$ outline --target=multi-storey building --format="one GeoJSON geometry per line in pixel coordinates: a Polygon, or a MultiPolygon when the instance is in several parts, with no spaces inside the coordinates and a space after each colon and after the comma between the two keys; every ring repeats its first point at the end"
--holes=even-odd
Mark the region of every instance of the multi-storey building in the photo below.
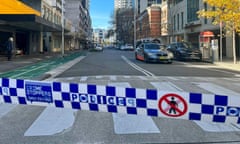
{"type": "Polygon", "coordinates": [[[46,51],[51,52],[58,52],[65,48],[64,50],[67,50],[71,48],[80,48],[80,42],[86,44],[88,38],[91,33],[91,22],[88,10],[89,6],[89,0],[79,0],[74,3],[76,1],[70,0],[69,1],[63,0],[9,0],[7,1],[1,1],[0,6],[0,23],[1,21],[0,30],[0,52],[4,54],[4,44],[10,36],[14,38],[14,42],[15,50],[22,51],[23,54],[30,54],[42,52],[46,51]],[[62,30],[65,34],[64,36],[65,42],[63,47],[62,45],[62,30]],[[73,32],[73,35],[69,35],[68,31],[69,32],[73,32]],[[74,41],[71,43],[74,38],[78,43],[74,41]],[[61,16],[63,12],[64,16],[61,16]],[[62,19],[64,20],[62,25],[62,19]],[[71,18],[71,21],[67,20],[71,18]],[[61,28],[63,24],[64,28],[61,28]],[[74,11],[69,11],[73,9],[74,11]]]}
{"type": "Polygon", "coordinates": [[[162,0],[135,0],[136,4],[136,6],[135,4],[136,8],[137,14],[139,14],[143,12],[146,8],[151,6],[152,4],[156,5],[157,4],[161,4],[162,2],[162,0]]]}
{"type": "MultiPolygon", "coordinates": [[[[0,26],[0,34],[1,32],[0,42],[3,43],[10,36],[14,37],[14,41],[15,49],[20,51],[24,54],[30,54],[42,52],[46,51],[50,52],[61,51],[62,45],[61,39],[62,23],[62,11],[64,11],[61,3],[66,1],[62,0],[41,0],[37,1],[33,0],[9,0],[7,1],[2,1],[0,5],[0,20],[5,23],[0,26]],[[10,10],[5,11],[6,7],[10,10]]],[[[64,18],[64,31],[71,31],[71,22],[64,18]]]]}
{"type": "Polygon", "coordinates": [[[160,0],[137,0],[136,3],[137,20],[136,21],[136,36],[137,41],[153,41],[153,40],[158,42],[162,41],[160,40],[161,34],[161,14],[162,16],[161,9],[161,5],[162,1],[160,0]]]}
{"type": "Polygon", "coordinates": [[[115,10],[125,8],[132,8],[133,6],[133,0],[115,0],[114,3],[114,8],[115,10]]]}
{"type": "MultiPolygon", "coordinates": [[[[210,47],[211,39],[217,39],[219,43],[218,48],[215,52],[216,52],[215,58],[218,59],[218,56],[233,57],[232,44],[232,40],[231,36],[226,36],[226,35],[222,37],[222,46],[220,46],[220,29],[219,25],[212,25],[212,19],[199,18],[197,12],[201,9],[213,9],[205,3],[201,0],[173,0],[171,1],[167,0],[155,1],[137,0],[136,6],[137,20],[137,40],[152,40],[151,32],[155,31],[159,35],[157,36],[161,43],[167,44],[176,41],[188,41],[192,43],[196,46],[200,48],[203,53],[203,58],[211,59],[212,55],[212,51],[210,47]],[[159,17],[159,22],[158,20],[159,26],[155,30],[151,30],[154,28],[150,25],[153,23],[150,18],[152,17],[153,13],[151,15],[151,7],[148,6],[154,4],[154,7],[159,6],[161,12],[158,13],[159,17]],[[206,42],[205,38],[201,39],[202,35],[204,31],[211,31],[213,34],[210,39],[206,42]],[[157,6],[156,3],[161,3],[157,6]],[[156,30],[160,28],[160,31],[156,30]]],[[[237,37],[236,44],[236,51],[238,58],[240,55],[240,40],[238,35],[235,36],[237,37]]]]}
{"type": "Polygon", "coordinates": [[[161,32],[161,7],[160,7],[157,5],[151,5],[150,7],[146,8],[146,10],[139,15],[138,16],[136,23],[136,33],[137,37],[136,37],[138,41],[155,41],[160,42],[161,32]]]}
{"type": "Polygon", "coordinates": [[[66,11],[65,15],[67,19],[69,19],[72,23],[73,27],[70,33],[68,33],[68,36],[73,38],[69,41],[68,40],[69,45],[73,48],[86,48],[88,42],[91,41],[92,36],[91,21],[89,11],[89,0],[66,0],[66,8],[65,6],[66,11]]]}
{"type": "Polygon", "coordinates": [[[94,43],[97,43],[102,44],[105,40],[105,38],[106,30],[102,29],[94,29],[93,35],[94,43]]]}

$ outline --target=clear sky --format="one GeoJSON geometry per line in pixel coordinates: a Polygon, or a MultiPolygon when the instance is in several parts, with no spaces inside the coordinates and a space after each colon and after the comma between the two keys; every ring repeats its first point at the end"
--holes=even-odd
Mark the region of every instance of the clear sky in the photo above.
{"type": "Polygon", "coordinates": [[[113,13],[114,9],[114,0],[90,0],[90,14],[92,21],[92,26],[94,29],[97,28],[102,28],[106,29],[111,26],[110,25],[109,22],[111,18],[111,14],[113,13]]]}

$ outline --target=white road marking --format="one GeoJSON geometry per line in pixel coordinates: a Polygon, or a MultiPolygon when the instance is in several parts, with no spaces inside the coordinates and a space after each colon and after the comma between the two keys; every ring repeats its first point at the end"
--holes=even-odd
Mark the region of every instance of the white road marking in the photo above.
{"type": "Polygon", "coordinates": [[[175,81],[180,80],[178,78],[172,77],[165,77],[167,78],[175,81]]]}
{"type": "Polygon", "coordinates": [[[113,115],[114,125],[114,129],[116,134],[128,134],[145,133],[160,133],[160,131],[152,119],[152,118],[145,116],[125,115],[127,114],[111,114],[113,115]]]}
{"type": "Polygon", "coordinates": [[[12,78],[16,78],[24,74],[28,73],[32,71],[34,71],[41,68],[45,67],[53,63],[53,62],[49,63],[48,63],[41,66],[37,67],[33,69],[29,69],[28,71],[23,71],[25,72],[19,73],[17,74],[12,76],[12,78]]]}
{"type": "Polygon", "coordinates": [[[218,85],[212,83],[208,83],[200,82],[201,83],[195,82],[195,84],[199,87],[204,89],[214,94],[227,95],[237,96],[240,95],[240,94],[236,92],[231,90],[218,85]]]}
{"type": "Polygon", "coordinates": [[[122,76],[127,79],[131,78],[131,76],[122,76]]]}
{"type": "Polygon", "coordinates": [[[83,82],[87,80],[89,78],[86,76],[84,76],[80,78],[80,82],[83,82]]]}
{"type": "Polygon", "coordinates": [[[234,126],[235,125],[228,124],[224,124],[212,123],[197,121],[194,122],[204,130],[210,132],[229,132],[236,131],[240,131],[240,129],[234,126]]]}
{"type": "Polygon", "coordinates": [[[117,77],[115,76],[110,76],[110,80],[112,81],[116,81],[117,79],[117,77]]]}
{"type": "Polygon", "coordinates": [[[45,79],[49,81],[51,80],[68,69],[70,68],[77,63],[86,57],[87,56],[81,56],[77,58],[62,65],[54,69],[47,72],[46,73],[46,74],[50,74],[52,76],[50,77],[47,79],[45,79]]]}
{"type": "Polygon", "coordinates": [[[154,74],[144,69],[130,61],[124,56],[121,56],[123,60],[135,69],[141,72],[147,76],[156,76],[154,74]]]}
{"type": "Polygon", "coordinates": [[[222,78],[225,80],[236,82],[240,82],[240,78],[222,78]]]}
{"type": "MultiPolygon", "coordinates": [[[[240,125],[234,124],[231,125],[214,123],[211,124],[206,122],[195,121],[196,123],[197,124],[206,131],[215,132],[221,132],[236,131],[240,131],[240,125]]],[[[196,83],[198,87],[202,88],[214,94],[229,95],[236,96],[240,95],[240,94],[236,92],[225,88],[212,83],[196,83]]]]}
{"type": "Polygon", "coordinates": [[[148,77],[144,76],[137,76],[142,80],[148,80],[148,77]]]}
{"type": "Polygon", "coordinates": [[[96,76],[96,79],[102,79],[104,77],[102,76],[96,76]]]}
{"type": "Polygon", "coordinates": [[[157,90],[168,91],[183,91],[183,90],[172,83],[170,82],[150,82],[152,86],[153,85],[157,90]]]}
{"type": "MultiPolygon", "coordinates": [[[[127,134],[146,133],[160,133],[160,131],[154,122],[151,117],[145,116],[134,115],[120,114],[116,114],[112,113],[114,124],[114,129],[116,134],[127,134]]],[[[109,83],[108,85],[114,86],[125,87],[131,87],[129,83],[123,82],[121,83],[109,83]]]]}
{"type": "Polygon", "coordinates": [[[53,135],[62,132],[67,129],[68,129],[73,125],[75,118],[74,114],[74,110],[70,109],[61,109],[50,107],[46,107],[44,111],[41,114],[34,122],[30,127],[25,133],[24,136],[40,136],[53,135]]]}

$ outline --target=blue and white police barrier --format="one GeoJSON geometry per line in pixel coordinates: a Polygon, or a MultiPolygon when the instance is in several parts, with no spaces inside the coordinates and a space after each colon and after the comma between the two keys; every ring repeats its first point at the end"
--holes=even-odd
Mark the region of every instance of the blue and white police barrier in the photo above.
{"type": "Polygon", "coordinates": [[[190,120],[206,121],[224,123],[240,123],[240,96],[233,96],[215,95],[195,93],[179,92],[169,92],[150,89],[127,88],[110,86],[106,86],[86,84],[67,83],[57,82],[49,82],[25,80],[4,78],[0,78],[0,103],[4,103],[28,105],[51,106],[59,108],[70,108],[75,109],[101,112],[120,113],[138,115],[143,115],[155,117],[159,117],[176,118],[190,120]]]}

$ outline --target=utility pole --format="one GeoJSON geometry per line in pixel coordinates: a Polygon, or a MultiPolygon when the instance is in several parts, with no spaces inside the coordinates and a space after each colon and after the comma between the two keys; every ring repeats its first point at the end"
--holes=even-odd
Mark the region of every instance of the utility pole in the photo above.
{"type": "Polygon", "coordinates": [[[220,60],[222,63],[222,54],[223,56],[222,51],[222,41],[223,37],[222,26],[222,21],[220,21],[220,60]]]}
{"type": "Polygon", "coordinates": [[[137,4],[136,5],[137,1],[137,0],[134,1],[134,6],[133,10],[134,14],[134,48],[136,48],[136,10],[137,4]]]}
{"type": "Polygon", "coordinates": [[[64,0],[60,1],[62,2],[62,7],[61,5],[62,9],[62,14],[61,12],[62,16],[61,22],[62,24],[62,48],[61,46],[62,57],[64,57],[64,3],[63,5],[64,0]]]}

